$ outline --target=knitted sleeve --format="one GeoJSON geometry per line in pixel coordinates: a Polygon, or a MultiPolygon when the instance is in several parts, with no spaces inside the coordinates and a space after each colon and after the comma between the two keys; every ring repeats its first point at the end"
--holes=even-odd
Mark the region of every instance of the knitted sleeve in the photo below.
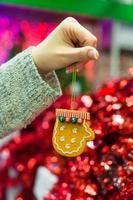
{"type": "Polygon", "coordinates": [[[53,102],[57,97],[61,95],[61,91],[59,82],[57,77],[54,71],[50,72],[42,77],[39,73],[34,63],[32,58],[31,51],[32,47],[31,47],[20,53],[6,63],[0,67],[0,138],[1,138],[13,131],[23,128],[30,124],[33,119],[53,102]]]}

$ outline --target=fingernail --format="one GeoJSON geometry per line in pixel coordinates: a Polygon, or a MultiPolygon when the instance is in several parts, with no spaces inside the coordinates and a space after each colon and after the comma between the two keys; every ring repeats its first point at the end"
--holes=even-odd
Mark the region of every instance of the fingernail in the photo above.
{"type": "Polygon", "coordinates": [[[95,50],[91,50],[88,52],[88,56],[93,59],[96,59],[97,60],[99,56],[98,52],[95,50]]]}

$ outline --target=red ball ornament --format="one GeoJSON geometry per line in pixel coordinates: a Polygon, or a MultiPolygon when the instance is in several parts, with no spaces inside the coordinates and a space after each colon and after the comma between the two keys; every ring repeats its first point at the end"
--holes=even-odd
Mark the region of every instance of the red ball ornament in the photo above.
{"type": "Polygon", "coordinates": [[[80,124],[84,123],[83,122],[83,119],[79,118],[78,118],[77,122],[80,124]]]}
{"type": "Polygon", "coordinates": [[[66,117],[65,121],[68,123],[72,120],[71,119],[70,117],[66,117]]]}

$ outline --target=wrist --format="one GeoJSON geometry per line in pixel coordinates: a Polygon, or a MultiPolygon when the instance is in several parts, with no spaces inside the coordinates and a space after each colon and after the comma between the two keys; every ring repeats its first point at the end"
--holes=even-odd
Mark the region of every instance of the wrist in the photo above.
{"type": "Polygon", "coordinates": [[[45,74],[49,72],[49,70],[45,68],[45,65],[42,58],[43,56],[39,49],[37,48],[39,48],[37,45],[35,48],[34,46],[31,53],[35,66],[36,64],[37,69],[40,74],[45,74]]]}

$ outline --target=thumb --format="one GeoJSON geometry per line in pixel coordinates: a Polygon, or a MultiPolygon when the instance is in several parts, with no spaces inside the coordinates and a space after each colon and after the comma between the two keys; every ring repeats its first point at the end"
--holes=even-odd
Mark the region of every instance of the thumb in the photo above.
{"type": "Polygon", "coordinates": [[[73,56],[74,62],[82,62],[90,60],[97,60],[99,56],[99,53],[98,52],[95,48],[87,46],[86,47],[74,48],[73,49],[72,58],[73,56]]]}

